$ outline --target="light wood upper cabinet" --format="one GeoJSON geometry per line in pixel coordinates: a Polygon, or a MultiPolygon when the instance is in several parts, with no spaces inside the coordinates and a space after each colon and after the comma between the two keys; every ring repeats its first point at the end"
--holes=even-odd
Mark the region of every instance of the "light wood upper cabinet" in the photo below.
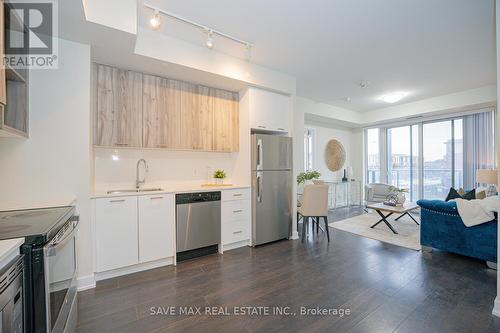
{"type": "Polygon", "coordinates": [[[233,152],[239,150],[239,102],[237,93],[150,75],[144,75],[100,65],[97,65],[97,93],[94,142],[95,146],[162,148],[184,150],[215,151],[233,152]],[[138,84],[139,77],[134,75],[140,75],[141,84],[138,84]],[[138,91],[142,94],[136,97],[138,91]],[[133,119],[132,124],[127,120],[133,119]]]}
{"type": "Polygon", "coordinates": [[[219,151],[234,152],[239,151],[239,127],[238,98],[238,94],[231,92],[218,89],[214,89],[214,97],[213,101],[214,115],[214,150],[219,151]]]}
{"type": "Polygon", "coordinates": [[[142,80],[142,74],[130,71],[124,70],[102,65],[98,65],[97,76],[97,108],[95,116],[94,139],[94,143],[99,146],[128,147],[142,147],[142,97],[143,93],[142,80]]]}
{"type": "Polygon", "coordinates": [[[180,129],[180,93],[175,89],[176,83],[166,79],[149,75],[144,75],[143,90],[143,146],[149,148],[174,148],[178,146],[181,140],[180,129]]]}
{"type": "Polygon", "coordinates": [[[196,150],[210,151],[214,149],[213,140],[214,125],[213,98],[213,89],[208,87],[198,85],[196,88],[196,106],[194,110],[193,125],[191,128],[192,148],[196,150]]]}

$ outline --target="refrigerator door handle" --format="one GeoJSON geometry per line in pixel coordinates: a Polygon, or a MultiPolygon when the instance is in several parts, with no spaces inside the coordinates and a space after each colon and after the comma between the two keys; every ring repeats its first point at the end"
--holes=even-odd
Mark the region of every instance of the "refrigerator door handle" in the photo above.
{"type": "Polygon", "coordinates": [[[262,202],[262,176],[261,174],[257,174],[257,202],[262,202]]]}
{"type": "Polygon", "coordinates": [[[262,147],[263,149],[262,143],[262,139],[258,139],[257,142],[257,170],[262,170],[262,162],[263,154],[262,147]]]}

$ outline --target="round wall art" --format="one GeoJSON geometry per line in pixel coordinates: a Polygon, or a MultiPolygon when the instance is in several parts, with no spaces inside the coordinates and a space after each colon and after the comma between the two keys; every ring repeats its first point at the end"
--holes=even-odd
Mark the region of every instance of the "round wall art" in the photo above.
{"type": "Polygon", "coordinates": [[[333,172],[338,171],[343,168],[346,158],[346,153],[342,143],[335,139],[331,139],[326,145],[324,159],[325,157],[325,162],[329,170],[333,172]]]}

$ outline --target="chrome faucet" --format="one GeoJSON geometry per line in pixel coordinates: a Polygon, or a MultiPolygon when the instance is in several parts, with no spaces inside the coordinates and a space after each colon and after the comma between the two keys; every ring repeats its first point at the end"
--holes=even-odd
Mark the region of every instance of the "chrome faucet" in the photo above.
{"type": "Polygon", "coordinates": [[[141,159],[138,160],[136,167],[136,189],[140,189],[140,185],[145,184],[146,180],[146,174],[148,171],[148,165],[146,161],[146,160],[141,158],[141,159]],[[139,179],[140,169],[139,171],[141,163],[144,165],[144,169],[145,173],[143,178],[141,179],[139,179]]]}

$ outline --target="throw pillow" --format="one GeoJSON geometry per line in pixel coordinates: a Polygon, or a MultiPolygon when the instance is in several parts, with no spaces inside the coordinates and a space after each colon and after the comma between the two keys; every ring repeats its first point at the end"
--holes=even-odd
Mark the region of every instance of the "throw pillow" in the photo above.
{"type": "Polygon", "coordinates": [[[476,190],[474,189],[468,192],[463,195],[462,196],[463,199],[467,200],[471,200],[476,199],[476,190]]]}
{"type": "Polygon", "coordinates": [[[480,199],[481,200],[486,198],[486,191],[482,190],[483,191],[476,192],[476,199],[480,199]]]}
{"type": "Polygon", "coordinates": [[[462,198],[462,197],[456,189],[452,188],[450,188],[450,190],[446,198],[445,197],[445,201],[449,201],[453,199],[462,198]]]}
{"type": "Polygon", "coordinates": [[[476,196],[475,189],[472,190],[462,195],[460,195],[458,191],[453,188],[450,188],[450,190],[445,200],[445,201],[449,201],[454,199],[461,198],[467,200],[471,200],[476,198],[476,196]]]}

